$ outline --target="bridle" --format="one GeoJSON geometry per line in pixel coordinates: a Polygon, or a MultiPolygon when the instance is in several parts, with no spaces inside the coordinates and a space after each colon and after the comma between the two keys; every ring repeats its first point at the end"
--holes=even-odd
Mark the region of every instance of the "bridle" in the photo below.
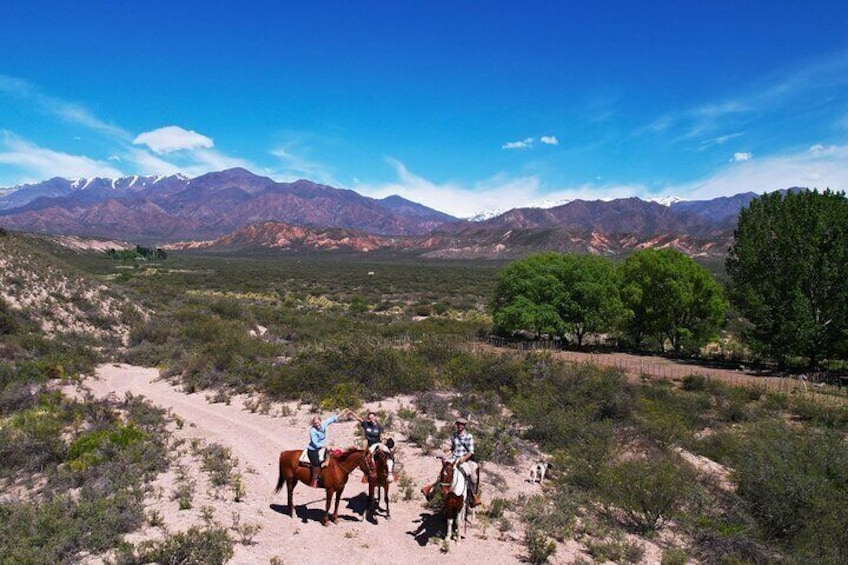
{"type": "Polygon", "coordinates": [[[374,462],[370,453],[365,449],[363,455],[360,459],[359,465],[362,469],[362,461],[364,460],[364,467],[363,471],[367,476],[369,481],[373,480],[376,476],[376,470],[374,462]]]}
{"type": "Polygon", "coordinates": [[[448,462],[444,462],[442,470],[439,477],[439,485],[443,492],[450,488],[453,481],[453,475],[455,470],[452,464],[448,462]],[[450,472],[446,471],[450,468],[450,472]]]}
{"type": "MultiPolygon", "coordinates": [[[[338,463],[341,468],[348,474],[350,474],[356,466],[359,466],[370,480],[375,476],[375,474],[372,460],[371,462],[367,450],[359,450],[361,455],[355,466],[349,469],[341,462],[338,463]]],[[[348,462],[346,457],[344,463],[348,462]]],[[[352,455],[353,451],[348,454],[352,455]]]]}

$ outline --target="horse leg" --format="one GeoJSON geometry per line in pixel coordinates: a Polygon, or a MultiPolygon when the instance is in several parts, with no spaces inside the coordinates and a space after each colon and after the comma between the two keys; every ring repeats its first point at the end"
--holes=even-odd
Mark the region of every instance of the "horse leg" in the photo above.
{"type": "Polygon", "coordinates": [[[462,537],[462,531],[465,526],[466,510],[466,504],[467,500],[464,499],[460,507],[457,517],[457,544],[459,544],[462,537]]]}
{"type": "Polygon", "coordinates": [[[369,482],[368,497],[365,510],[362,519],[365,520],[369,518],[373,515],[374,486],[370,480],[369,482]]]}
{"type": "Polygon", "coordinates": [[[386,518],[388,519],[392,518],[390,516],[389,501],[389,497],[388,493],[389,487],[388,482],[383,488],[383,492],[385,505],[386,509],[386,518]]]}
{"type": "MultiPolygon", "coordinates": [[[[335,502],[334,511],[332,519],[333,523],[337,523],[338,512],[340,501],[341,496],[343,491],[343,486],[335,494],[335,502]]],[[[329,494],[327,503],[329,508],[329,494]]]]}
{"type": "Polygon", "coordinates": [[[329,522],[329,513],[331,501],[333,493],[332,489],[326,489],[326,497],[325,512],[324,517],[322,521],[322,525],[327,526],[329,522]]]}
{"type": "Polygon", "coordinates": [[[289,479],[286,479],[287,493],[287,499],[289,515],[293,518],[295,516],[293,502],[293,491],[295,487],[297,482],[297,477],[289,479]]]}

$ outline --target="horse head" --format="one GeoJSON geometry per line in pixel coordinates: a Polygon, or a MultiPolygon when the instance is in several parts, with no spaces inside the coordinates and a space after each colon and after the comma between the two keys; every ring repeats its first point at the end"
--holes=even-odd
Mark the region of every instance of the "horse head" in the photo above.
{"type": "Polygon", "coordinates": [[[442,460],[442,468],[439,475],[439,485],[442,492],[443,496],[447,495],[452,485],[454,478],[455,468],[453,462],[446,460],[442,460]]]}
{"type": "Polygon", "coordinates": [[[371,455],[375,466],[375,470],[378,480],[382,480],[389,477],[393,473],[394,459],[394,452],[387,446],[381,445],[375,449],[371,455]]]}
{"type": "Polygon", "coordinates": [[[374,461],[370,452],[367,450],[357,450],[362,452],[357,464],[370,482],[376,478],[376,470],[374,461]]]}

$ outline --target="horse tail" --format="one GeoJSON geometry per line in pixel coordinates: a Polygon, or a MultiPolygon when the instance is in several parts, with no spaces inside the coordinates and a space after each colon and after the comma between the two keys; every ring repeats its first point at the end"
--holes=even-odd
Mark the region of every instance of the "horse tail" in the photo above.
{"type": "Polygon", "coordinates": [[[275,488],[273,492],[275,494],[279,493],[282,488],[285,481],[283,470],[283,453],[280,454],[279,465],[278,480],[275,488]]]}

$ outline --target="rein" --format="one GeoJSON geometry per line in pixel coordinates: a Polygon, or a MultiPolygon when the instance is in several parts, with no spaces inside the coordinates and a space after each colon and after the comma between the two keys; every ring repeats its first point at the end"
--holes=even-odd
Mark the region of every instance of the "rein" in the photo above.
{"type": "MultiPolygon", "coordinates": [[[[339,467],[343,470],[348,474],[352,473],[359,464],[359,460],[349,469],[345,467],[345,463],[347,463],[350,456],[357,452],[357,450],[353,450],[345,454],[344,462],[340,461],[338,463],[339,467]]],[[[366,467],[368,470],[368,477],[372,474],[372,470],[370,462],[367,459],[366,453],[362,452],[360,456],[366,459],[366,467]]]]}

